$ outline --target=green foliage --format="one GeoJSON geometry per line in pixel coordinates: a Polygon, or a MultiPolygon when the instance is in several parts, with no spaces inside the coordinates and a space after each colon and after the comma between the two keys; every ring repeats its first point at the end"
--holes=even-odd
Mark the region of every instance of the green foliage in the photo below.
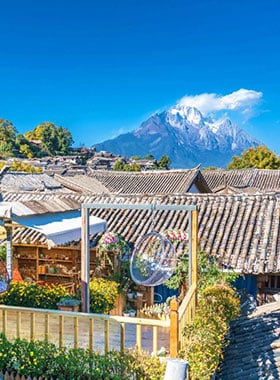
{"type": "Polygon", "coordinates": [[[203,168],[203,171],[208,171],[217,170],[217,167],[212,166],[208,166],[210,167],[203,168]]]}
{"type": "Polygon", "coordinates": [[[0,119],[0,157],[3,158],[14,156],[15,144],[16,134],[16,130],[12,123],[9,121],[5,119],[0,119]]]}
{"type": "Polygon", "coordinates": [[[136,163],[131,163],[133,164],[128,164],[124,166],[124,171],[139,172],[141,171],[141,167],[140,165],[136,163]]]}
{"type": "Polygon", "coordinates": [[[74,349],[60,348],[51,343],[36,341],[29,342],[25,340],[16,339],[13,343],[7,340],[5,336],[1,333],[0,338],[0,371],[4,371],[16,372],[19,376],[51,378],[55,380],[92,380],[96,379],[111,380],[127,380],[131,379],[140,380],[157,380],[163,378],[165,366],[160,364],[159,359],[151,357],[145,353],[139,354],[137,351],[124,353],[113,351],[103,354],[97,353],[88,349],[74,349]]]}
{"type": "Polygon", "coordinates": [[[6,261],[6,246],[4,245],[5,246],[0,246],[0,259],[3,259],[1,260],[6,261]]]}
{"type": "Polygon", "coordinates": [[[90,298],[90,312],[94,313],[105,314],[109,313],[109,311],[113,309],[114,305],[115,305],[116,299],[119,293],[119,284],[115,281],[96,277],[91,280],[89,284],[90,298]]]}
{"type": "Polygon", "coordinates": [[[150,154],[146,154],[144,157],[144,159],[149,160],[154,160],[155,158],[152,154],[148,153],[150,154]]]}
{"type": "Polygon", "coordinates": [[[25,134],[25,138],[28,140],[40,140],[42,147],[46,152],[52,156],[57,155],[64,155],[68,153],[69,148],[73,143],[72,135],[69,130],[60,126],[56,126],[53,122],[46,122],[39,125],[32,131],[25,134]]]}
{"type": "Polygon", "coordinates": [[[18,134],[16,137],[16,146],[17,152],[20,156],[28,158],[32,158],[39,155],[39,151],[40,151],[39,147],[27,140],[22,134],[18,134]]]}
{"type": "Polygon", "coordinates": [[[171,165],[171,160],[169,156],[167,155],[163,155],[157,162],[159,168],[162,169],[169,169],[170,163],[171,165]]]}
{"type": "Polygon", "coordinates": [[[135,155],[130,158],[132,160],[141,160],[142,159],[141,156],[135,155]]]}
{"type": "MultiPolygon", "coordinates": [[[[209,255],[203,251],[198,251],[198,288],[201,292],[205,287],[219,283],[224,283],[231,284],[237,279],[238,275],[234,271],[229,269],[225,271],[223,271],[216,257],[209,255]]],[[[172,289],[179,289],[183,284],[186,288],[188,281],[189,265],[189,261],[188,256],[183,255],[179,257],[178,263],[173,275],[171,277],[165,284],[168,287],[172,289]]]]}
{"type": "Polygon", "coordinates": [[[116,171],[123,171],[124,169],[125,164],[124,163],[121,159],[120,159],[116,161],[113,167],[113,170],[116,171]]]}
{"type": "Polygon", "coordinates": [[[49,285],[39,285],[35,283],[19,282],[12,282],[8,291],[4,293],[0,294],[0,303],[7,305],[16,306],[47,309],[58,309],[56,304],[60,299],[61,297],[65,296],[69,293],[66,288],[61,285],[57,284],[49,285]]]}
{"type": "Polygon", "coordinates": [[[181,352],[181,356],[190,363],[190,375],[193,380],[209,380],[211,376],[215,373],[223,357],[223,351],[227,343],[225,337],[228,331],[228,326],[229,322],[237,318],[240,312],[240,302],[238,297],[234,290],[229,285],[221,284],[207,286],[203,291],[200,298],[197,311],[192,325],[186,326],[184,330],[184,334],[186,338],[186,342],[181,352]]]}
{"type": "Polygon", "coordinates": [[[234,156],[232,160],[228,165],[228,169],[242,169],[247,168],[270,169],[280,169],[280,159],[275,153],[271,151],[265,146],[259,146],[255,148],[250,148],[242,153],[241,157],[234,156]]]}
{"type": "Polygon", "coordinates": [[[30,173],[38,173],[42,172],[42,170],[41,168],[37,168],[28,163],[21,162],[15,159],[14,159],[12,164],[10,167],[10,171],[22,171],[30,173]]]}

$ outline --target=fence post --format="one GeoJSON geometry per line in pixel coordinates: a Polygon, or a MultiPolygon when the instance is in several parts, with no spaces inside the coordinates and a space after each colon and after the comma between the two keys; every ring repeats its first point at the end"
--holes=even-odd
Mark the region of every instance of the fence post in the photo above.
{"type": "MultiPolygon", "coordinates": [[[[197,289],[198,278],[198,214],[197,210],[193,210],[195,211],[192,211],[192,238],[191,236],[192,243],[191,247],[192,251],[191,253],[192,261],[191,267],[192,269],[191,274],[192,280],[192,284],[195,284],[197,289]]],[[[195,308],[197,305],[197,290],[195,292],[195,308]]]]}
{"type": "Polygon", "coordinates": [[[179,326],[178,311],[178,307],[179,305],[177,300],[176,299],[172,299],[170,303],[170,357],[175,359],[178,355],[179,347],[179,326]]]}

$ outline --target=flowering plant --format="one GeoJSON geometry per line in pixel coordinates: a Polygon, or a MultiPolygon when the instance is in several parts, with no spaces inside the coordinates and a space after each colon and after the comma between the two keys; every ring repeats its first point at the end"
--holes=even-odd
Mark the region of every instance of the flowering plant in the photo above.
{"type": "Polygon", "coordinates": [[[98,244],[99,248],[109,250],[119,249],[122,246],[123,242],[121,238],[115,233],[111,232],[105,232],[101,237],[98,244]]]}
{"type": "Polygon", "coordinates": [[[188,242],[188,235],[185,231],[170,229],[167,230],[163,232],[163,236],[172,242],[172,243],[177,242],[188,242]]]}

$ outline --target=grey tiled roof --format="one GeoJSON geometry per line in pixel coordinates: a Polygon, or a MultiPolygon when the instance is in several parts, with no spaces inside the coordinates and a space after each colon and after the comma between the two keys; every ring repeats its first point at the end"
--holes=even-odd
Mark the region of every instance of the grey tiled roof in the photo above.
{"type": "Polygon", "coordinates": [[[239,380],[243,379],[270,380],[278,380],[280,376],[280,302],[274,302],[258,307],[254,313],[247,317],[243,317],[232,323],[230,335],[230,344],[225,351],[225,354],[218,379],[223,380],[239,380]]]}
{"type": "Polygon", "coordinates": [[[8,172],[6,171],[1,174],[0,179],[0,189],[3,191],[45,191],[49,190],[54,191],[62,191],[63,188],[60,183],[53,178],[48,175],[44,173],[36,173],[17,172],[19,171],[12,172],[8,172]]]}
{"type": "Polygon", "coordinates": [[[92,182],[85,176],[73,177],[56,177],[63,185],[67,183],[62,181],[67,181],[68,186],[73,186],[70,188],[74,188],[78,186],[87,190],[92,189],[91,192],[104,192],[128,194],[160,194],[183,193],[189,192],[193,184],[197,186],[200,192],[211,192],[200,172],[199,167],[187,170],[175,170],[153,171],[131,172],[123,172],[100,170],[92,171],[89,175],[92,182]]]}
{"type": "Polygon", "coordinates": [[[203,175],[208,185],[213,192],[219,192],[224,190],[229,189],[233,192],[248,192],[265,191],[263,192],[272,191],[280,191],[280,170],[258,169],[252,168],[254,169],[226,170],[221,169],[213,170],[207,170],[202,172],[203,175]]]}
{"type": "MultiPolygon", "coordinates": [[[[137,204],[149,204],[154,203],[163,204],[196,205],[198,209],[199,221],[198,235],[200,248],[207,252],[217,256],[224,264],[244,273],[267,273],[280,272],[280,195],[275,193],[265,194],[242,194],[226,195],[218,194],[138,195],[104,194],[87,195],[75,194],[42,194],[33,194],[33,202],[61,202],[65,197],[69,202],[90,203],[137,204]]],[[[93,214],[107,220],[109,230],[119,233],[129,242],[135,243],[146,233],[152,231],[152,219],[150,211],[140,210],[111,210],[98,209],[92,210],[93,214]]],[[[187,217],[186,212],[164,211],[156,211],[154,215],[154,226],[157,231],[161,232],[168,228],[184,229],[187,223],[187,217]]],[[[31,197],[26,198],[26,194],[3,193],[3,200],[8,201],[28,201],[30,206],[31,197]]],[[[39,240],[43,243],[45,238],[29,230],[28,237],[32,243],[39,240]]],[[[14,235],[15,241],[20,238],[23,243],[26,232],[19,230],[14,235]]]]}
{"type": "Polygon", "coordinates": [[[94,193],[109,193],[109,190],[99,181],[95,178],[91,177],[87,175],[82,175],[76,174],[78,175],[69,176],[55,175],[55,179],[64,187],[79,193],[83,193],[87,192],[94,193]]]}

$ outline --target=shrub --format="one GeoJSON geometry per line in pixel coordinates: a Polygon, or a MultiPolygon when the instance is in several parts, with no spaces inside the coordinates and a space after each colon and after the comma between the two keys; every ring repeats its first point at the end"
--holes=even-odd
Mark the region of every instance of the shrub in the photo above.
{"type": "Polygon", "coordinates": [[[39,285],[35,283],[19,282],[12,282],[8,291],[0,295],[0,303],[7,305],[27,307],[35,308],[50,309],[57,309],[56,303],[58,302],[60,298],[67,295],[68,291],[66,288],[59,284],[43,285],[39,285]]]}
{"type": "Polygon", "coordinates": [[[184,331],[187,341],[181,352],[182,357],[188,361],[190,365],[190,372],[192,380],[208,380],[217,370],[223,356],[223,350],[226,345],[225,337],[228,331],[229,322],[238,317],[240,310],[240,304],[239,299],[234,290],[229,285],[221,284],[217,284],[206,287],[202,293],[199,302],[197,311],[192,325],[185,327],[184,331]]]}
{"type": "Polygon", "coordinates": [[[116,281],[103,279],[104,278],[95,278],[90,281],[89,285],[90,297],[90,312],[94,313],[105,314],[109,313],[109,311],[113,309],[119,292],[119,285],[116,281]]]}
{"type": "Polygon", "coordinates": [[[7,340],[4,335],[0,335],[0,371],[7,371],[16,372],[19,376],[51,378],[55,380],[89,380],[93,379],[114,380],[127,380],[131,379],[140,380],[157,380],[163,377],[165,366],[161,364],[158,358],[149,356],[148,354],[142,353],[141,354],[136,351],[123,353],[115,351],[111,351],[104,354],[100,354],[87,349],[76,349],[58,348],[52,343],[36,341],[29,342],[25,340],[17,339],[12,343],[7,340]]]}

